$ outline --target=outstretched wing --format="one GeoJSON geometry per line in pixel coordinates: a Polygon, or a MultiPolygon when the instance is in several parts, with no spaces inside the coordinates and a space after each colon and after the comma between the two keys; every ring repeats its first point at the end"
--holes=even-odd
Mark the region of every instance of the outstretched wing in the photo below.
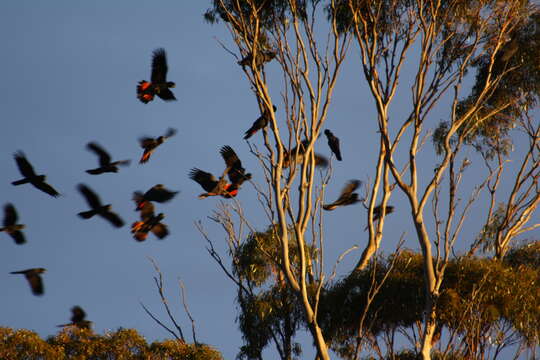
{"type": "Polygon", "coordinates": [[[167,60],[166,55],[165,49],[159,48],[153,51],[152,65],[151,82],[154,83],[166,83],[166,77],[168,70],[167,60]]]}
{"type": "Polygon", "coordinates": [[[190,179],[194,180],[195,181],[200,184],[203,189],[208,192],[212,191],[216,186],[218,183],[217,179],[210,173],[201,170],[197,168],[192,168],[189,174],[190,179]]]}
{"type": "Polygon", "coordinates": [[[18,217],[17,213],[14,207],[11,203],[9,203],[5,205],[4,210],[4,215],[5,213],[3,225],[6,226],[15,225],[17,221],[18,217]]]}
{"type": "Polygon", "coordinates": [[[226,145],[221,148],[220,152],[226,164],[228,171],[228,176],[231,183],[236,184],[241,184],[242,182],[251,178],[250,174],[245,175],[245,169],[243,168],[240,160],[234,151],[230,146],[226,145]]]}
{"type": "Polygon", "coordinates": [[[92,209],[94,209],[98,208],[102,206],[101,202],[97,194],[94,192],[87,186],[83,184],[79,184],[78,187],[79,192],[84,196],[87,202],[92,209]]]}
{"type": "Polygon", "coordinates": [[[52,186],[47,183],[43,181],[39,181],[31,183],[38,189],[54,197],[58,197],[60,195],[52,186]]]}
{"type": "Polygon", "coordinates": [[[72,314],[71,321],[74,323],[78,323],[84,320],[86,316],[86,314],[84,310],[79,306],[73,306],[71,310],[72,314]]]}
{"type": "Polygon", "coordinates": [[[91,142],[87,144],[87,148],[91,151],[95,153],[99,158],[99,162],[100,166],[105,166],[111,163],[111,156],[100,146],[96,143],[95,142],[91,142]]]}
{"type": "Polygon", "coordinates": [[[165,101],[172,101],[177,100],[175,96],[170,89],[166,88],[162,89],[156,95],[165,101]]]}
{"type": "Polygon", "coordinates": [[[171,191],[167,189],[161,184],[157,184],[150,189],[144,194],[144,198],[151,201],[155,201],[161,203],[163,203],[169,201],[175,197],[178,192],[179,191],[171,191]]]}
{"type": "Polygon", "coordinates": [[[342,190],[340,195],[337,201],[341,201],[350,198],[352,193],[361,185],[361,181],[355,179],[348,182],[342,190]]]}
{"type": "Polygon", "coordinates": [[[169,233],[167,226],[168,225],[166,225],[162,223],[159,223],[152,227],[151,231],[160,239],[162,239],[168,235],[169,233]]]}
{"type": "Polygon", "coordinates": [[[25,274],[31,288],[33,294],[36,295],[43,295],[44,291],[44,288],[42,280],[40,275],[34,272],[30,272],[25,274]]]}
{"type": "Polygon", "coordinates": [[[31,177],[36,175],[32,166],[26,158],[24,153],[21,151],[19,151],[14,154],[14,157],[20,172],[24,177],[31,177]]]}
{"type": "Polygon", "coordinates": [[[111,211],[108,211],[101,214],[102,217],[107,220],[114,226],[118,228],[123,226],[124,225],[124,221],[115,213],[111,211]]]}
{"type": "Polygon", "coordinates": [[[167,131],[164,136],[165,138],[169,138],[175,135],[176,135],[177,131],[177,129],[173,128],[168,128],[167,131]]]}
{"type": "Polygon", "coordinates": [[[154,138],[150,137],[142,137],[140,138],[139,139],[139,143],[141,148],[145,149],[156,146],[156,141],[154,138]]]}

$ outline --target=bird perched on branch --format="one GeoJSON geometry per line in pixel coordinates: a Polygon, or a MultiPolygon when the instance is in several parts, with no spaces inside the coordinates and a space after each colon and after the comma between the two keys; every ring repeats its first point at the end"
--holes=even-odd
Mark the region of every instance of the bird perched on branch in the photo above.
{"type": "Polygon", "coordinates": [[[127,166],[130,164],[130,160],[126,160],[111,162],[111,157],[101,146],[94,142],[87,143],[87,149],[95,153],[99,158],[99,167],[95,169],[86,170],[86,172],[93,175],[97,175],[102,174],[108,172],[118,172],[118,166],[127,166]]]}
{"type": "Polygon", "coordinates": [[[20,172],[24,177],[23,179],[12,182],[12,185],[18,186],[24,184],[29,183],[38,189],[54,197],[58,197],[60,194],[50,185],[45,182],[47,176],[43,175],[37,175],[34,170],[32,166],[26,158],[23,152],[19,151],[14,154],[14,157],[20,172]]]}
{"type": "Polygon", "coordinates": [[[94,192],[87,186],[83,184],[79,184],[78,187],[79,192],[84,196],[88,204],[91,208],[91,210],[78,213],[79,216],[84,219],[88,219],[96,215],[98,215],[102,217],[116,227],[121,227],[124,225],[124,221],[115,213],[111,211],[111,204],[104,205],[103,206],[97,194],[94,192]]]}
{"type": "Polygon", "coordinates": [[[44,294],[44,288],[42,279],[40,275],[47,270],[43,268],[33,268],[24,270],[11,272],[11,274],[24,274],[29,284],[33,294],[37,296],[40,296],[44,294]]]}
{"type": "MultiPolygon", "coordinates": [[[[269,109],[265,109],[262,115],[258,118],[255,121],[249,129],[245,132],[244,139],[246,140],[250,138],[252,136],[258,131],[266,127],[271,120],[271,113],[267,110],[269,109]]],[[[274,113],[277,109],[276,106],[272,105],[274,113]]]]}
{"type": "Polygon", "coordinates": [[[351,205],[360,201],[358,193],[353,192],[361,185],[361,181],[357,180],[350,180],[347,184],[342,190],[340,195],[338,199],[332,203],[323,205],[323,209],[329,211],[333,210],[340,206],[344,206],[351,205]]]}
{"type": "Polygon", "coordinates": [[[335,154],[338,161],[342,161],[342,158],[340,148],[340,140],[328,129],[327,128],[324,132],[327,137],[328,140],[328,144],[332,152],[335,154]]]}
{"type": "Polygon", "coordinates": [[[172,101],[177,100],[170,89],[175,87],[175,83],[166,80],[168,69],[166,52],[163,48],[159,48],[153,51],[152,61],[151,82],[148,82],[144,80],[140,81],[137,87],[137,98],[142,102],[146,104],[153,100],[155,95],[156,95],[165,101],[172,101]]]}
{"type": "MultiPolygon", "coordinates": [[[[255,60],[255,65],[258,70],[263,64],[271,61],[275,58],[277,54],[275,51],[271,50],[261,50],[257,52],[255,60]]],[[[252,67],[253,62],[253,55],[250,51],[243,59],[237,63],[243,67],[248,66],[252,67]]]]}
{"type": "Polygon", "coordinates": [[[169,128],[165,134],[156,138],[148,137],[143,137],[139,139],[140,145],[144,150],[143,154],[139,162],[141,164],[148,162],[152,154],[158,146],[159,146],[169,138],[173,136],[177,133],[177,129],[169,128]]]}
{"type": "MultiPolygon", "coordinates": [[[[382,205],[377,205],[379,206],[374,207],[373,212],[373,222],[377,221],[382,215],[382,205]]],[[[395,206],[387,205],[385,209],[385,214],[387,215],[394,212],[394,207],[395,206]]],[[[368,230],[369,224],[365,227],[364,231],[368,230]]]]}
{"type": "Polygon", "coordinates": [[[84,310],[79,306],[75,306],[71,308],[72,315],[71,319],[71,323],[63,324],[56,326],[59,327],[63,327],[74,326],[80,329],[91,329],[92,322],[88,320],[84,319],[86,318],[86,314],[84,310]]]}
{"type": "MultiPolygon", "coordinates": [[[[309,140],[305,139],[299,144],[289,152],[285,150],[284,158],[283,163],[283,168],[287,168],[290,167],[291,163],[295,162],[297,165],[302,163],[304,155],[307,149],[309,144],[309,140]]],[[[322,155],[318,154],[319,153],[314,153],[315,162],[315,166],[320,167],[328,167],[328,159],[322,155]]]]}
{"type": "Polygon", "coordinates": [[[201,170],[197,168],[192,168],[189,174],[190,178],[200,184],[203,189],[208,192],[199,195],[200,200],[209,196],[221,196],[225,198],[229,198],[237,196],[240,187],[244,181],[251,179],[252,175],[250,173],[246,174],[240,160],[234,151],[230,146],[224,146],[219,150],[226,164],[226,167],[221,177],[217,179],[210,173],[201,170]],[[224,176],[228,176],[230,183],[228,183],[224,176]]]}
{"type": "Polygon", "coordinates": [[[26,226],[22,224],[17,224],[18,216],[14,206],[9,203],[4,206],[4,216],[3,227],[0,228],[0,232],[5,232],[11,237],[12,237],[16,244],[21,245],[26,242],[24,235],[21,231],[26,226]]]}

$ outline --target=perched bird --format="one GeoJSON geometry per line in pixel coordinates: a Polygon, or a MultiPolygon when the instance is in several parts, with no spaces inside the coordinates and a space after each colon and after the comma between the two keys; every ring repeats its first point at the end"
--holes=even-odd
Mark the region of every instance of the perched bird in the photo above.
{"type": "Polygon", "coordinates": [[[114,173],[118,172],[118,165],[125,166],[130,165],[130,160],[126,160],[111,162],[111,157],[101,146],[94,142],[87,143],[87,149],[95,153],[99,158],[99,167],[95,169],[86,170],[86,172],[93,175],[97,175],[108,172],[114,172],[114,173]]]}
{"type": "MultiPolygon", "coordinates": [[[[257,54],[255,60],[255,65],[258,69],[265,63],[269,62],[273,60],[277,54],[275,51],[271,50],[260,50],[257,54]]],[[[251,67],[253,63],[253,55],[251,52],[241,60],[237,63],[243,67],[248,66],[250,66],[251,67]]]]}
{"type": "Polygon", "coordinates": [[[155,95],[156,95],[165,101],[172,101],[176,99],[170,88],[175,88],[175,83],[166,80],[168,69],[166,53],[163,48],[159,48],[153,51],[151,78],[151,83],[144,80],[140,81],[137,87],[137,98],[142,102],[146,104],[153,100],[155,95]]]}
{"type": "Polygon", "coordinates": [[[329,211],[333,210],[338,207],[341,206],[351,205],[360,201],[358,193],[353,192],[361,185],[361,181],[357,180],[350,180],[347,184],[342,190],[340,195],[338,199],[332,203],[323,205],[323,209],[329,211]]]}
{"type": "Polygon", "coordinates": [[[4,218],[3,227],[0,228],[0,232],[4,231],[10,236],[14,239],[15,243],[19,245],[24,244],[26,241],[24,235],[21,231],[26,226],[22,224],[17,224],[18,216],[14,206],[9,203],[4,206],[4,218]]]}
{"type": "Polygon", "coordinates": [[[121,227],[124,225],[124,221],[116,214],[111,211],[111,204],[104,205],[103,206],[97,194],[92,191],[89,187],[83,184],[79,184],[78,187],[79,192],[84,196],[88,204],[91,208],[91,210],[78,213],[79,216],[84,219],[89,219],[95,215],[99,215],[111,223],[114,227],[121,227]]]}
{"type": "Polygon", "coordinates": [[[328,141],[328,144],[332,152],[335,154],[338,161],[342,161],[342,158],[340,150],[340,140],[328,129],[327,128],[324,132],[327,137],[328,141]]]}
{"type": "Polygon", "coordinates": [[[71,319],[71,323],[64,324],[60,325],[57,326],[60,327],[74,326],[80,329],[91,329],[92,322],[88,320],[85,320],[86,316],[86,314],[84,310],[79,306],[75,306],[71,308],[72,315],[71,319]]]}
{"type": "Polygon", "coordinates": [[[148,137],[143,137],[139,139],[140,146],[144,149],[143,154],[139,162],[141,164],[146,163],[150,158],[155,149],[169,138],[176,134],[177,130],[169,127],[165,135],[156,138],[148,137]]]}
{"type": "MultiPolygon", "coordinates": [[[[303,161],[303,157],[307,149],[310,140],[305,139],[300,144],[289,152],[285,150],[284,158],[283,163],[283,168],[287,168],[290,167],[291,163],[295,161],[297,165],[303,161]]],[[[315,166],[320,167],[328,167],[328,159],[320,154],[314,153],[315,162],[315,166]]]]}
{"type": "Polygon", "coordinates": [[[29,284],[34,295],[44,295],[44,288],[42,280],[40,274],[46,272],[46,269],[42,268],[33,268],[20,271],[11,272],[11,274],[24,274],[29,284]]]}
{"type": "Polygon", "coordinates": [[[236,196],[241,185],[244,181],[251,179],[251,174],[246,174],[240,160],[234,151],[230,146],[223,146],[220,151],[221,154],[226,164],[226,167],[222,175],[218,180],[210,173],[201,170],[197,168],[192,168],[189,174],[190,178],[200,184],[207,192],[199,195],[200,200],[209,196],[221,196],[225,198],[230,198],[236,196]],[[227,174],[231,183],[228,183],[225,177],[227,174]]]}
{"type": "MultiPolygon", "coordinates": [[[[255,121],[249,129],[245,132],[244,139],[246,140],[250,138],[252,136],[258,131],[266,127],[271,119],[271,115],[267,108],[265,110],[261,116],[255,120],[255,121]]],[[[276,106],[272,105],[274,113],[277,109],[276,106]]]]}
{"type": "Polygon", "coordinates": [[[131,231],[135,239],[140,242],[146,240],[147,237],[150,231],[157,237],[161,239],[165,238],[169,233],[167,225],[161,222],[165,216],[162,212],[157,215],[154,215],[153,210],[150,215],[148,214],[141,213],[141,221],[137,221],[133,223],[131,231]]]}
{"type": "Polygon", "coordinates": [[[133,194],[133,199],[137,205],[136,211],[145,204],[144,203],[153,201],[155,202],[162,203],[167,202],[173,199],[179,191],[171,191],[165,188],[163,184],[157,184],[144,193],[136,190],[133,194]]]}
{"type": "Polygon", "coordinates": [[[28,183],[30,183],[35,187],[40,190],[54,197],[56,197],[60,195],[53,187],[45,182],[47,176],[43,175],[37,175],[34,171],[32,166],[26,158],[23,152],[19,151],[14,154],[14,157],[20,172],[24,177],[24,179],[13,181],[12,184],[16,186],[28,183]]]}
{"type": "MultiPolygon", "coordinates": [[[[383,206],[379,205],[373,208],[373,222],[377,221],[381,216],[382,214],[382,207],[383,206]]],[[[388,205],[385,209],[385,214],[387,215],[394,212],[394,206],[388,205]]],[[[368,229],[369,225],[366,225],[365,229],[363,230],[365,231],[368,229]]]]}

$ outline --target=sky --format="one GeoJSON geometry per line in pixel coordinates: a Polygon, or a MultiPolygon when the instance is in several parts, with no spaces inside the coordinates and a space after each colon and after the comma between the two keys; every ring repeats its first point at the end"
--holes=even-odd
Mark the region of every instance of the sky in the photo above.
{"type": "MultiPolygon", "coordinates": [[[[235,357],[242,342],[236,322],[235,288],[208,255],[205,241],[193,223],[201,220],[217,248],[226,256],[225,233],[207,217],[218,207],[219,198],[196,199],[202,188],[186,176],[193,166],[217,174],[224,168],[218,149],[227,144],[233,147],[256,182],[262,185],[262,174],[242,135],[259,115],[256,101],[237,61],[219,45],[218,40],[235,50],[225,26],[205,23],[202,16],[211,1],[58,1],[46,2],[7,0],[0,2],[0,30],[4,54],[0,59],[3,84],[0,88],[2,128],[0,147],[0,201],[16,205],[28,243],[19,247],[4,234],[0,234],[0,280],[4,290],[0,295],[0,325],[34,330],[44,337],[56,333],[58,324],[69,322],[71,306],[82,305],[97,332],[133,327],[151,341],[170,337],[141,308],[140,301],[169,325],[153,281],[154,271],[149,257],[155,260],[164,275],[166,295],[186,335],[191,326],[182,309],[178,279],[184,281],[189,308],[196,322],[197,338],[221,351],[227,360],[235,357]],[[160,241],[151,236],[140,244],[131,238],[129,226],[137,217],[131,197],[134,190],[145,191],[157,183],[180,192],[172,202],[156,206],[159,213],[164,211],[171,235],[160,241]],[[162,47],[167,50],[169,65],[168,78],[177,85],[173,91],[179,101],[166,103],[158,99],[146,105],[136,99],[135,89],[138,80],[149,79],[152,50],[162,47]],[[76,214],[87,209],[87,204],[75,188],[81,183],[87,184],[124,219],[127,225],[118,230],[100,218],[81,220],[76,214]],[[47,181],[63,195],[55,199],[28,185],[15,187],[10,183],[20,178],[12,153],[22,149],[38,174],[47,174],[47,181]],[[97,166],[97,157],[84,148],[89,141],[99,142],[116,160],[132,159],[131,165],[114,174],[91,176],[84,171],[97,166]],[[156,151],[148,164],[138,165],[141,150],[136,139],[144,135],[159,136],[172,126],[179,132],[156,151]],[[44,266],[45,296],[33,297],[24,278],[8,272],[44,266]]],[[[373,180],[377,145],[375,109],[358,67],[358,51],[353,47],[337,85],[327,124],[341,140],[344,162],[333,164],[334,175],[327,189],[328,200],[335,199],[348,179],[373,180]]],[[[348,206],[325,216],[327,264],[332,267],[339,254],[352,246],[365,244],[365,210],[360,206],[348,206]]],[[[245,183],[238,198],[253,224],[262,231],[267,225],[252,185],[245,183]]],[[[389,217],[383,250],[392,251],[402,233],[413,234],[405,211],[389,217]]],[[[411,99],[407,86],[403,86],[390,116],[399,117],[411,99]]],[[[340,263],[338,274],[345,275],[358,260],[359,250],[340,263]]],[[[277,101],[277,118],[284,124],[277,85],[271,92],[277,101]]],[[[466,227],[471,229],[484,219],[479,212],[471,215],[466,227]]],[[[428,174],[437,160],[431,155],[422,155],[428,174]]],[[[330,157],[325,139],[320,139],[315,150],[330,157]]],[[[270,75],[279,80],[279,68],[273,63],[266,65],[270,75]]],[[[433,124],[447,116],[447,110],[439,109],[433,114],[433,124]]],[[[408,248],[420,249],[413,236],[406,236],[408,248]]],[[[405,200],[397,192],[391,203],[398,205],[405,200]]],[[[312,353],[310,340],[304,341],[306,354],[312,353]]],[[[251,141],[260,146],[261,138],[256,134],[251,141]]]]}

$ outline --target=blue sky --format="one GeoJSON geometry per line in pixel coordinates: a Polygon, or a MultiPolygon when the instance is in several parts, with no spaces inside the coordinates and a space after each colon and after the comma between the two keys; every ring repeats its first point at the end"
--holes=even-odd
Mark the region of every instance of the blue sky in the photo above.
{"type": "MultiPolygon", "coordinates": [[[[187,177],[190,168],[197,167],[217,174],[224,168],[218,149],[224,145],[232,145],[255,180],[262,184],[260,169],[242,136],[259,114],[255,99],[235,58],[222,49],[216,38],[235,49],[223,24],[212,26],[204,22],[202,15],[210,1],[63,1],[45,2],[6,0],[0,4],[3,55],[0,59],[3,84],[0,88],[2,128],[0,147],[0,200],[16,205],[28,242],[25,246],[16,246],[5,234],[0,234],[0,277],[4,290],[0,296],[0,325],[34,330],[44,337],[57,331],[56,325],[67,322],[72,305],[82,305],[97,332],[120,327],[135,328],[150,340],[168,338],[168,334],[147,316],[139,305],[140,300],[164,320],[165,315],[153,283],[153,269],[147,257],[155,259],[165,276],[166,292],[186,333],[190,333],[190,324],[183,312],[179,298],[178,277],[184,281],[191,312],[195,318],[199,340],[214,346],[230,359],[235,356],[242,341],[236,324],[235,289],[207,254],[204,240],[193,224],[201,219],[217,247],[225,251],[225,234],[207,218],[216,207],[218,199],[197,200],[201,188],[187,177]],[[134,190],[146,190],[158,182],[181,192],[171,203],[156,206],[165,216],[172,235],[160,242],[151,235],[146,242],[136,243],[131,237],[129,226],[137,217],[131,197],[134,190]],[[145,106],[134,96],[137,82],[150,76],[151,52],[158,47],[166,48],[169,61],[169,79],[176,82],[176,102],[165,103],[159,99],[145,106]],[[86,183],[129,224],[118,230],[99,218],[82,221],[75,214],[88,208],[76,189],[78,183],[86,183]],[[12,157],[16,150],[23,150],[37,172],[48,174],[48,180],[63,196],[55,199],[29,186],[13,187],[11,181],[21,178],[12,157]],[[97,141],[117,160],[132,158],[132,164],[117,174],[89,175],[83,171],[97,166],[97,157],[84,148],[89,141],[97,141]],[[158,149],[147,165],[137,164],[141,153],[137,140],[142,135],[159,136],[169,127],[178,128],[178,134],[158,149]],[[32,267],[45,267],[45,296],[32,296],[24,279],[8,272],[32,267]]],[[[377,141],[373,104],[358,67],[358,51],[353,47],[336,90],[327,125],[341,139],[344,162],[334,164],[334,177],[327,189],[328,200],[334,200],[347,180],[373,178],[377,141]]],[[[332,265],[339,254],[353,245],[362,245],[366,240],[364,210],[360,205],[337,210],[325,217],[328,264],[332,265]]],[[[246,183],[238,197],[256,228],[267,227],[253,187],[246,183]]],[[[403,231],[413,234],[407,218],[408,210],[388,217],[389,231],[383,248],[390,251],[403,231]]],[[[410,100],[409,86],[405,84],[391,116],[400,117],[410,100]]],[[[358,251],[340,265],[340,274],[345,274],[357,260],[358,251]]],[[[278,106],[277,118],[283,121],[277,85],[272,91],[278,106]]],[[[436,159],[427,154],[423,159],[429,174],[436,159]]],[[[317,152],[331,155],[322,137],[317,146],[317,152]]],[[[444,118],[448,111],[443,109],[433,115],[433,124],[444,118]]],[[[272,63],[267,66],[269,73],[279,79],[279,68],[272,63]]],[[[407,247],[418,249],[417,242],[408,236],[407,247]]],[[[403,197],[397,193],[393,204],[403,202],[403,197]]],[[[262,142],[256,134],[252,140],[256,145],[262,142]]],[[[477,215],[469,223],[485,220],[477,215]]]]}

